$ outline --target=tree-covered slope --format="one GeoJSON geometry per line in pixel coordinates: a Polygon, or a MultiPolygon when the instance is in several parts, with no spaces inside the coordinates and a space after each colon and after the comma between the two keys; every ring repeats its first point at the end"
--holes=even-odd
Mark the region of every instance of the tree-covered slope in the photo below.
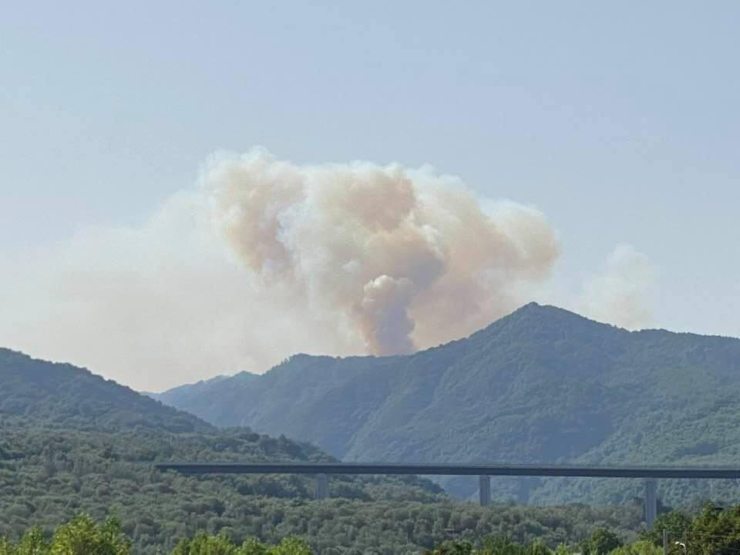
{"type": "Polygon", "coordinates": [[[241,372],[233,376],[219,376],[192,384],[183,385],[169,390],[164,393],[149,393],[149,397],[163,402],[170,406],[176,406],[181,405],[190,407],[189,412],[194,414],[208,412],[216,418],[227,417],[232,405],[239,402],[239,396],[242,390],[241,386],[258,376],[247,372],[241,372]],[[232,395],[232,389],[223,388],[221,383],[226,380],[235,388],[232,395]],[[213,398],[220,399],[217,404],[213,405],[213,398]]]}
{"type": "MultiPolygon", "coordinates": [[[[101,519],[112,512],[121,519],[125,532],[133,538],[135,553],[154,553],[171,548],[179,539],[201,532],[224,532],[237,539],[252,535],[263,539],[279,534],[282,529],[299,531],[300,521],[282,522],[297,507],[312,503],[314,484],[310,477],[279,475],[256,476],[194,477],[156,471],[153,464],[162,461],[328,461],[334,459],[309,444],[257,434],[246,428],[220,430],[194,417],[73,366],[40,361],[12,351],[1,350],[0,359],[0,536],[17,537],[22,530],[38,525],[47,530],[83,511],[101,519]]],[[[429,482],[415,478],[376,478],[332,477],[330,491],[335,498],[373,504],[378,501],[410,503],[442,501],[438,489],[429,482]]],[[[331,541],[325,532],[312,530],[311,541],[331,541]]],[[[330,516],[322,515],[315,518],[321,528],[330,516]]]]}
{"type": "MultiPolygon", "coordinates": [[[[381,461],[586,462],[598,463],[729,464],[740,462],[740,340],[651,330],[632,332],[595,322],[562,309],[529,304],[470,337],[409,356],[334,358],[297,355],[263,375],[245,381],[222,379],[199,397],[197,406],[165,392],[161,400],[191,411],[218,426],[247,425],[259,431],[310,441],[345,460],[381,461]]],[[[596,481],[503,481],[515,497],[545,501],[586,499],[623,500],[640,492],[637,484],[596,481]]],[[[679,502],[688,491],[684,482],[661,484],[670,502],[679,502]]],[[[722,483],[710,491],[710,484],[691,485],[691,493],[707,496],[727,489],[722,483]]],[[[461,481],[455,491],[467,495],[475,489],[470,481],[461,481]]]]}
{"type": "Polygon", "coordinates": [[[210,431],[212,427],[193,415],[172,408],[125,387],[96,375],[87,370],[67,364],[60,364],[34,359],[22,353],[0,348],[0,417],[14,415],[49,425],[109,431],[124,429],[155,429],[176,432],[210,431]]]}

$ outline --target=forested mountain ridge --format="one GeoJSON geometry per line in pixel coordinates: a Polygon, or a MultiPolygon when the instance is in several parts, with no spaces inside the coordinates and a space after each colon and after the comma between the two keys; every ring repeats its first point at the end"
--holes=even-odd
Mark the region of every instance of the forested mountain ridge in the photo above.
{"type": "MultiPolygon", "coordinates": [[[[82,511],[100,519],[113,513],[121,519],[125,532],[133,538],[135,553],[156,553],[172,548],[179,539],[204,531],[225,533],[235,539],[251,536],[274,539],[290,533],[300,534],[318,546],[336,541],[328,525],[333,517],[330,510],[315,517],[310,532],[296,516],[284,523],[287,514],[310,513],[314,484],[309,476],[228,476],[196,477],[160,472],[153,468],[155,462],[178,460],[211,461],[328,461],[335,460],[314,446],[280,437],[269,437],[244,428],[220,430],[187,413],[172,408],[78,367],[33,359],[20,353],[2,348],[0,358],[0,536],[16,538],[21,531],[37,525],[49,530],[82,511]]],[[[408,504],[445,501],[434,484],[415,478],[375,478],[333,477],[330,488],[335,502],[363,502],[373,511],[375,502],[408,504]]],[[[357,540],[344,538],[345,545],[357,545],[357,540]]],[[[375,538],[381,544],[392,540],[375,538]]]]}
{"type": "MultiPolygon", "coordinates": [[[[655,464],[732,464],[740,459],[740,340],[654,330],[632,332],[598,323],[559,308],[530,304],[467,338],[408,356],[335,358],[297,355],[259,377],[218,381],[194,403],[183,401],[183,391],[162,394],[161,400],[194,413],[218,426],[247,425],[259,431],[311,441],[343,460],[383,461],[568,462],[655,464]]],[[[584,481],[519,481],[511,494],[519,500],[552,501],[596,500],[621,501],[640,491],[631,485],[584,481]]],[[[683,499],[689,486],[684,482],[663,484],[664,494],[671,502],[683,499]]],[[[692,494],[714,496],[709,484],[691,485],[692,494]]],[[[460,484],[457,493],[472,494],[472,486],[460,484]]],[[[727,484],[715,486],[728,493],[727,484]]]]}
{"type": "MultiPolygon", "coordinates": [[[[227,416],[232,402],[239,402],[237,397],[231,398],[228,392],[221,387],[221,382],[227,380],[233,385],[241,385],[257,377],[256,375],[248,372],[241,372],[232,376],[226,376],[222,375],[195,383],[183,385],[169,390],[165,393],[148,393],[147,395],[172,407],[164,398],[165,394],[169,398],[177,398],[179,403],[188,405],[193,413],[210,411],[213,415],[220,415],[219,408],[223,406],[224,412],[223,416],[227,416]],[[215,407],[211,404],[215,393],[220,400],[215,407]]],[[[235,393],[239,393],[242,389],[238,388],[235,393]]]]}
{"type": "Polygon", "coordinates": [[[0,415],[14,415],[51,425],[103,431],[143,428],[180,432],[212,431],[213,427],[191,414],[170,407],[84,369],[68,364],[53,363],[32,358],[25,354],[0,347],[0,415]]]}

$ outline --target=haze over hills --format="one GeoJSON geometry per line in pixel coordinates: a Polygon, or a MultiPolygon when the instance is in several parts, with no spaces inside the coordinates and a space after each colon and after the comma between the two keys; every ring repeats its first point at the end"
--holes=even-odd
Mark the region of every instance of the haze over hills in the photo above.
{"type": "MultiPolygon", "coordinates": [[[[632,332],[595,322],[559,308],[529,304],[465,339],[406,356],[336,358],[321,356],[297,355],[260,376],[243,373],[230,378],[172,390],[161,395],[162,401],[193,413],[218,426],[247,425],[259,431],[313,442],[342,460],[401,462],[463,461],[480,462],[569,462],[655,464],[736,464],[740,457],[740,401],[740,340],[654,330],[632,332]]],[[[537,480],[501,481],[497,492],[521,501],[622,501],[639,493],[639,484],[581,480],[537,480]]],[[[736,497],[738,490],[731,484],[662,482],[661,493],[672,503],[686,502],[689,497],[736,497]]],[[[476,488],[469,479],[448,481],[449,490],[466,497],[476,488]]]]}
{"type": "Polygon", "coordinates": [[[190,406],[193,411],[200,412],[206,412],[210,411],[217,412],[220,406],[224,406],[228,412],[231,402],[237,402],[237,399],[229,399],[224,403],[219,402],[217,406],[207,406],[211,403],[213,395],[219,396],[228,394],[221,385],[221,381],[228,381],[232,384],[240,384],[257,377],[257,375],[244,371],[232,376],[218,376],[192,384],[188,384],[173,388],[163,393],[147,393],[148,397],[170,404],[164,398],[176,398],[178,402],[190,406]]]}

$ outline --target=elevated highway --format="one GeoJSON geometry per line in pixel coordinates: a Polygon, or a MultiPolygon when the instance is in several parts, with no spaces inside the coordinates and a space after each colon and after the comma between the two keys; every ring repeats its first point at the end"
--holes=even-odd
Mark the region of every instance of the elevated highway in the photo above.
{"type": "Polygon", "coordinates": [[[573,465],[509,464],[455,464],[451,463],[427,464],[351,463],[211,463],[173,462],[157,464],[156,468],[163,471],[173,471],[193,475],[216,474],[307,474],[316,476],[316,499],[326,498],[329,494],[328,479],[329,475],[372,475],[479,476],[479,502],[484,506],[490,503],[490,476],[614,478],[643,479],[645,487],[645,517],[647,525],[651,526],[657,516],[657,479],[740,479],[740,467],[689,467],[667,466],[607,466],[573,465]]]}

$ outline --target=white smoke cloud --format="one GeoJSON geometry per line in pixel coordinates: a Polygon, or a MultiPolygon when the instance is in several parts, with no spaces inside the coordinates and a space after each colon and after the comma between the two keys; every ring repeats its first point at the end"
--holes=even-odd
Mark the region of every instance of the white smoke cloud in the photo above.
{"type": "Polygon", "coordinates": [[[556,237],[540,212],[512,203],[502,203],[487,213],[471,192],[457,180],[426,170],[411,171],[397,165],[382,167],[366,163],[313,166],[299,166],[277,160],[265,151],[256,150],[240,157],[224,157],[211,161],[204,175],[204,185],[217,226],[248,269],[266,284],[280,284],[307,302],[310,309],[333,315],[333,319],[357,333],[367,352],[378,354],[406,353],[469,333],[519,304],[521,286],[545,278],[558,254],[556,237]]]}
{"type": "Polygon", "coordinates": [[[643,328],[651,324],[653,320],[650,299],[657,277],[657,270],[648,257],[630,245],[620,243],[608,257],[602,270],[586,282],[580,305],[581,312],[599,321],[605,321],[629,329],[643,328]]]}
{"type": "Polygon", "coordinates": [[[555,233],[539,211],[511,202],[482,202],[457,178],[441,175],[428,168],[413,170],[398,165],[382,166],[366,163],[302,166],[279,160],[260,148],[241,155],[215,155],[204,168],[200,186],[171,197],[149,221],[134,228],[87,228],[68,241],[25,256],[0,260],[0,344],[47,358],[72,361],[138,388],[154,390],[238,369],[263,370],[294,352],[338,354],[407,352],[467,335],[526,301],[529,288],[545,280],[559,252],[555,233]]]}
{"type": "Polygon", "coordinates": [[[296,351],[313,351],[344,354],[355,351],[353,343],[320,315],[309,313],[304,305],[280,289],[268,298],[241,265],[230,258],[228,249],[212,232],[205,198],[198,192],[189,192],[172,197],[149,222],[138,228],[91,228],[80,231],[72,240],[17,260],[0,259],[0,345],[16,348],[47,359],[74,362],[139,389],[154,390],[239,369],[261,370],[296,351]]]}

